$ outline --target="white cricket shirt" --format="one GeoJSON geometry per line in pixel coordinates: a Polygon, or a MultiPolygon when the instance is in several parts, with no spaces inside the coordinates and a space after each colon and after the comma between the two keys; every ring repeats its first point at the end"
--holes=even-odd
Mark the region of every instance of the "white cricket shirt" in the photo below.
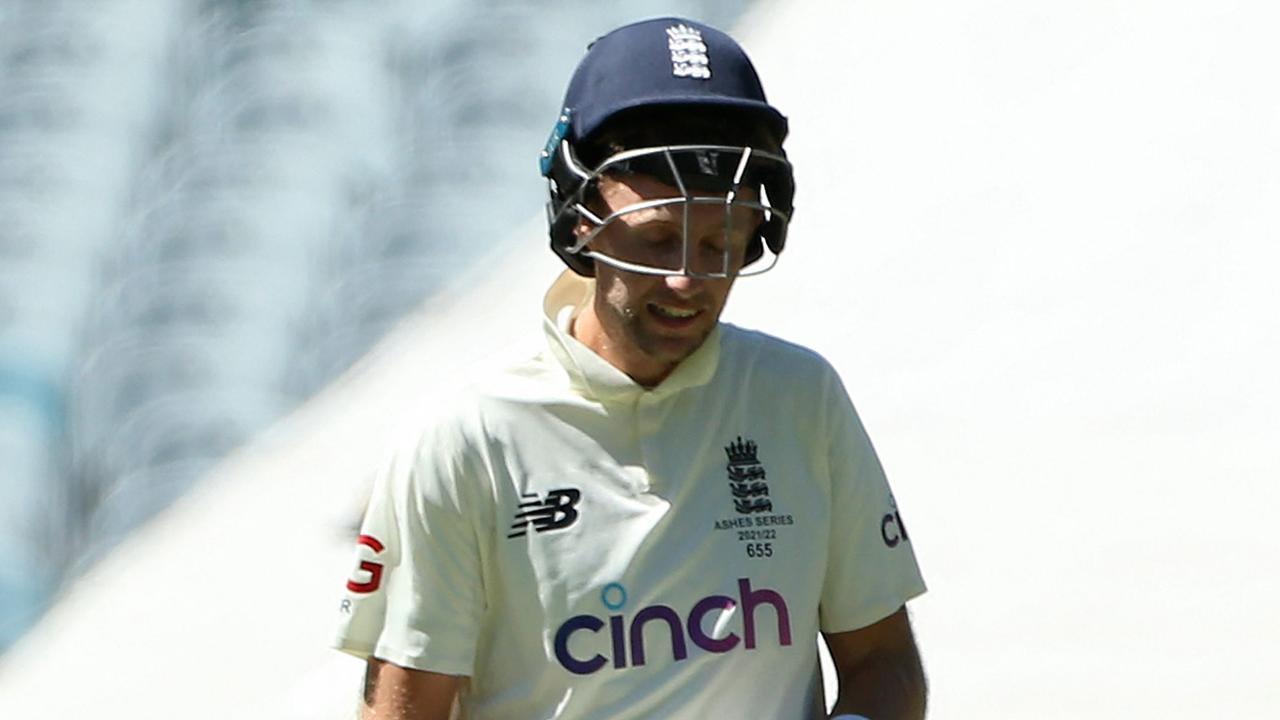
{"type": "Polygon", "coordinates": [[[336,647],[362,657],[373,655],[405,667],[472,677],[463,705],[471,719],[799,718],[815,702],[818,633],[854,630],[882,619],[925,590],[906,530],[871,444],[834,370],[814,352],[724,323],[658,387],[647,391],[568,334],[571,317],[593,292],[591,283],[566,272],[546,296],[546,352],[462,391],[379,474],[361,531],[357,562],[342,603],[336,647]]]}

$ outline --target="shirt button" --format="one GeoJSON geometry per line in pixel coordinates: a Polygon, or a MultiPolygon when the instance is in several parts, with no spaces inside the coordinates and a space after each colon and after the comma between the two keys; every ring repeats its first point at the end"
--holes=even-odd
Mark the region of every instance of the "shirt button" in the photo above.
{"type": "Polygon", "coordinates": [[[632,485],[637,493],[647,493],[651,488],[651,482],[649,474],[643,467],[633,468],[631,475],[632,477],[632,485]]]}

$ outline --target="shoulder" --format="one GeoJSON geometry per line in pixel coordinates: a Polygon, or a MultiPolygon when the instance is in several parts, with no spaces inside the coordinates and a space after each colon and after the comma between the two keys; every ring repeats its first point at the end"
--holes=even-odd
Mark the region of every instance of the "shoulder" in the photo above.
{"type": "Polygon", "coordinates": [[[546,406],[571,399],[564,376],[543,355],[528,355],[520,359],[498,358],[465,369],[452,376],[439,379],[427,396],[420,398],[412,415],[399,425],[404,430],[393,439],[395,447],[419,456],[425,455],[481,453],[508,432],[508,428],[528,421],[531,413],[538,413],[546,406]]]}
{"type": "Polygon", "coordinates": [[[722,324],[722,342],[720,382],[722,388],[749,398],[753,404],[770,408],[775,412],[784,407],[804,408],[803,417],[814,431],[854,412],[846,387],[836,368],[823,356],[813,349],[758,331],[722,324]]]}
{"type": "Polygon", "coordinates": [[[809,348],[760,331],[743,328],[729,323],[721,323],[722,359],[731,364],[749,365],[758,372],[776,373],[809,381],[836,377],[836,371],[827,359],[817,352],[809,348]]]}

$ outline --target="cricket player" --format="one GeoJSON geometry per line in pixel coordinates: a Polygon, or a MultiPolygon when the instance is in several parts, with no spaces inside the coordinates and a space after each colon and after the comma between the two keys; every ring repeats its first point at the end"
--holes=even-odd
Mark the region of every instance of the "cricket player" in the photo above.
{"type": "Polygon", "coordinates": [[[816,639],[823,635],[839,675],[835,717],[901,720],[924,717],[926,683],[904,604],[925,590],[907,531],[875,452],[835,370],[813,351],[718,321],[735,280],[770,268],[785,247],[794,194],[792,170],[782,147],[788,121],[767,100],[744,50],[725,33],[690,20],[664,17],[618,28],[592,44],[570,81],[561,112],[543,154],[552,249],[569,265],[544,298],[545,348],[506,371],[479,379],[448,397],[380,471],[358,541],[358,556],[341,605],[336,647],[367,660],[364,719],[597,720],[760,718],[825,718],[816,639]]]}

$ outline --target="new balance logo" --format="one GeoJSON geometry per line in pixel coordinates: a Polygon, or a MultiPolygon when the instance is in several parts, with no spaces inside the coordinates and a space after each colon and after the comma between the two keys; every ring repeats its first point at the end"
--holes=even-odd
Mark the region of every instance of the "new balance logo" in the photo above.
{"type": "Polygon", "coordinates": [[[521,537],[527,535],[530,524],[537,533],[566,528],[575,523],[579,516],[576,506],[581,498],[580,490],[572,488],[549,491],[544,499],[535,493],[522,493],[523,500],[519,505],[508,538],[521,537]]]}

